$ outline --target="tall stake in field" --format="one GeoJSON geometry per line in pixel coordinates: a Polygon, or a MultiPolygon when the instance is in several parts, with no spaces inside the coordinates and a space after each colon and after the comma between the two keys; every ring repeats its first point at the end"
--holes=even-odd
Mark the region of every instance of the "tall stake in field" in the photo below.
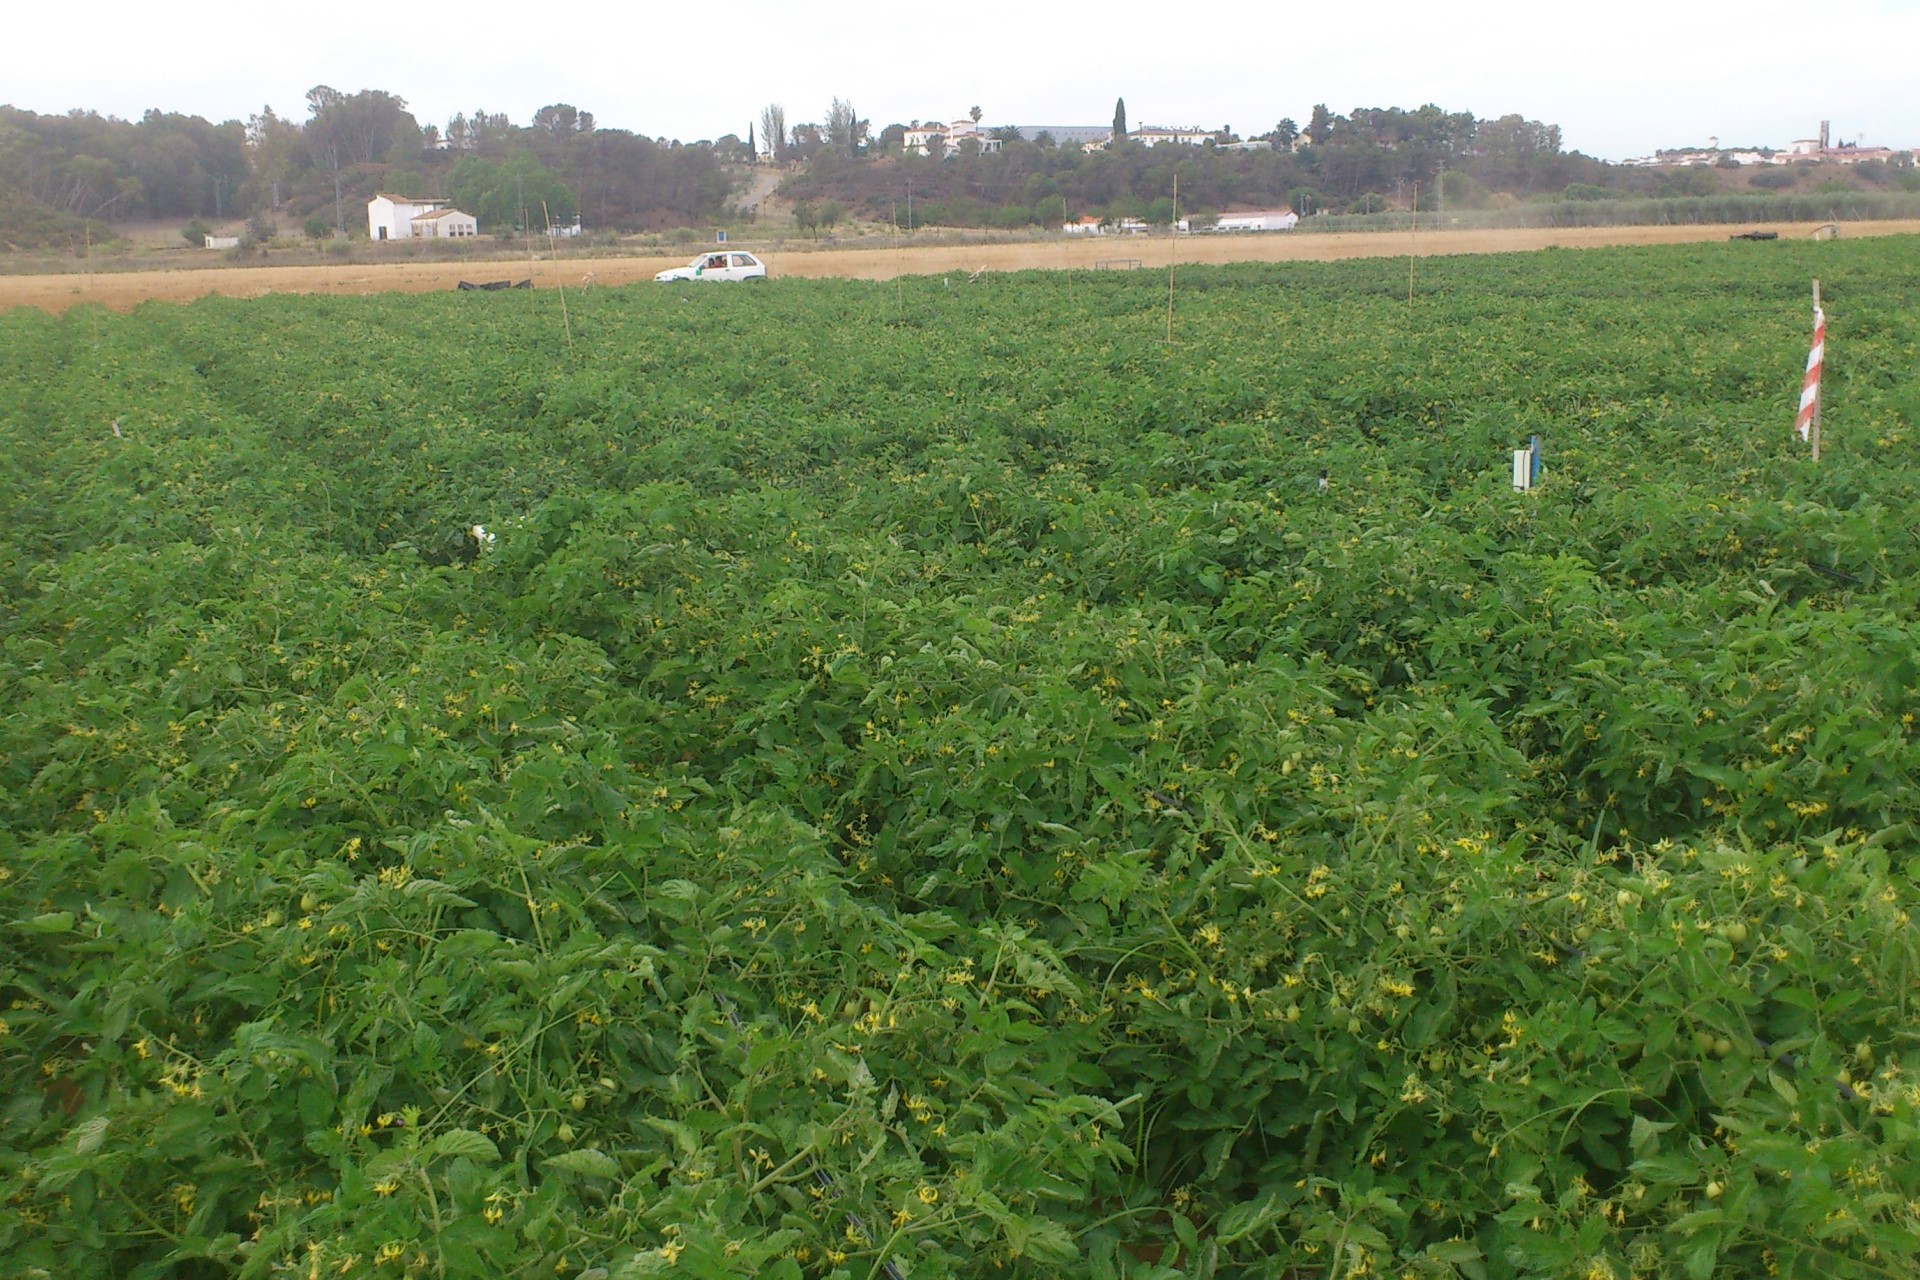
{"type": "Polygon", "coordinates": [[[1812,283],[1814,330],[1803,382],[1803,388],[1795,426],[1796,432],[1811,444],[1811,459],[1817,464],[1820,457],[1821,398],[1820,386],[1823,367],[1826,320],[1821,304],[1820,283],[1816,278],[1812,283]]]}
{"type": "MultiPolygon", "coordinates": [[[[897,202],[890,202],[890,215],[893,227],[894,269],[894,280],[896,284],[896,318],[901,319],[904,315],[904,301],[903,286],[901,282],[902,270],[900,250],[901,246],[899,234],[898,207],[897,202]]],[[[910,182],[908,188],[910,201],[910,182]]]]}
{"type": "Polygon", "coordinates": [[[550,259],[556,266],[556,278],[567,342],[570,352],[573,347],[570,325],[570,319],[564,292],[564,274],[557,271],[559,253],[550,212],[546,201],[542,199],[543,218],[547,224],[547,231],[549,243],[550,259]]]}
{"type": "Polygon", "coordinates": [[[538,291],[531,288],[536,271],[536,258],[531,231],[530,211],[524,200],[523,182],[517,178],[517,186],[520,190],[518,205],[522,223],[528,257],[529,271],[529,300],[530,312],[537,313],[537,302],[534,295],[538,291]]]}
{"type": "Polygon", "coordinates": [[[1415,266],[1417,259],[1418,203],[1419,185],[1416,181],[1413,187],[1411,234],[1412,245],[1410,253],[1408,303],[1412,304],[1414,296],[1415,266]]]}
{"type": "Polygon", "coordinates": [[[1175,262],[1178,228],[1178,176],[1176,172],[1173,181],[1173,212],[1170,228],[1169,285],[1165,342],[1171,344],[1174,301],[1175,262]]]}

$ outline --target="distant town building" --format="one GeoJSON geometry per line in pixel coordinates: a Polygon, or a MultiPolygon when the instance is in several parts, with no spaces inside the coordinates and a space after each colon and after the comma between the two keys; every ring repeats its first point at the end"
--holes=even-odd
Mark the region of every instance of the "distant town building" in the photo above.
{"type": "Polygon", "coordinates": [[[1761,148],[1721,148],[1717,138],[1710,138],[1706,148],[1683,148],[1660,150],[1650,155],[1623,159],[1620,164],[1631,167],[1680,167],[1706,165],[1760,166],[1811,163],[1857,164],[1872,161],[1901,164],[1909,163],[1920,157],[1915,151],[1882,147],[1866,147],[1847,142],[1830,145],[1828,124],[1823,121],[1820,136],[1791,140],[1784,149],[1761,148]]]}
{"type": "Polygon", "coordinates": [[[1202,146],[1218,140],[1218,131],[1195,128],[1170,128],[1155,126],[1146,126],[1128,133],[1130,140],[1149,147],[1164,144],[1202,146]]]}
{"type": "Polygon", "coordinates": [[[907,129],[903,141],[903,148],[906,152],[923,155],[932,154],[937,140],[945,155],[954,155],[964,143],[971,141],[977,143],[982,153],[1000,152],[1002,145],[1001,139],[989,136],[972,118],[963,118],[946,124],[933,123],[917,124],[907,129]]]}
{"type": "Polygon", "coordinates": [[[1844,164],[1858,164],[1872,161],[1889,162],[1913,158],[1914,151],[1898,151],[1883,147],[1867,147],[1843,144],[1842,146],[1829,148],[1821,158],[1829,162],[1844,164]]]}

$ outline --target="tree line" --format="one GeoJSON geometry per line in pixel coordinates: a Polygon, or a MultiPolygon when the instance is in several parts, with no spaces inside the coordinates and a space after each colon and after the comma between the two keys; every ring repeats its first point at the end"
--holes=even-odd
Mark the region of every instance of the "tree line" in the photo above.
{"type": "Polygon", "coordinates": [[[749,158],[737,137],[686,144],[598,126],[592,113],[563,102],[544,107],[524,126],[485,108],[457,114],[444,126],[420,123],[397,94],[371,88],[349,93],[321,84],[307,94],[305,118],[290,118],[267,107],[246,119],[212,123],[201,117],[151,110],[135,122],[79,109],[60,116],[0,105],[0,238],[9,243],[56,240],[88,221],[105,224],[158,219],[225,219],[258,215],[307,227],[311,234],[364,232],[364,202],[378,191],[451,198],[495,232],[581,216],[593,227],[643,231],[719,218],[732,187],[726,163],[749,158]]]}
{"type": "MultiPolygon", "coordinates": [[[[1475,210],[1527,201],[1697,197],[1721,193],[1733,179],[1713,170],[1644,168],[1616,165],[1565,148],[1560,127],[1513,113],[1487,119],[1430,104],[1417,108],[1357,108],[1342,114],[1316,103],[1301,126],[1292,117],[1245,137],[1223,124],[1204,145],[1146,144],[1129,135],[1125,100],[1119,100],[1110,133],[1091,150],[1007,126],[922,154],[904,144],[910,126],[895,124],[873,131],[855,117],[843,146],[812,123],[785,127],[781,108],[762,111],[763,127],[780,124],[776,158],[805,165],[785,180],[779,193],[812,209],[829,207],[896,224],[996,227],[1049,226],[1086,216],[1164,223],[1172,217],[1176,179],[1181,214],[1201,218],[1237,207],[1290,207],[1301,214],[1378,212],[1394,208],[1434,212],[1475,210]]],[[[1754,187],[1794,186],[1798,172],[1766,171],[1754,187]]]]}
{"type": "MultiPolygon", "coordinates": [[[[119,222],[250,218],[263,227],[302,227],[315,238],[364,232],[363,202],[375,192],[448,198],[497,234],[581,218],[589,229],[656,230],[726,220],[742,163],[771,162],[789,169],[781,188],[802,229],[815,232],[858,220],[982,227],[1052,226],[1084,216],[1168,221],[1177,181],[1181,213],[1201,218],[1236,207],[1291,207],[1304,215],[1406,209],[1463,211],[1523,201],[1715,196],[1744,183],[1710,167],[1651,169],[1612,165],[1564,148],[1560,127],[1512,113],[1488,119],[1431,105],[1332,112],[1325,103],[1246,138],[1223,124],[1204,146],[1147,145],[1130,138],[1125,100],[1117,101],[1105,145],[1093,150],[1006,126],[921,154],[905,142],[919,120],[878,127],[837,95],[819,120],[791,123],[779,103],[762,108],[745,132],[686,144],[600,126],[592,112],[567,103],[545,105],[524,125],[483,107],[423,125],[398,95],[374,88],[348,93],[323,84],[310,90],[299,118],[265,108],[246,119],[221,122],[153,109],[134,122],[83,110],[52,116],[0,105],[0,246],[76,243],[88,224],[101,239],[119,222]]],[[[1775,191],[1801,183],[1797,167],[1762,170],[1750,185],[1775,191]]],[[[1847,184],[1907,184],[1910,174],[1880,175],[1864,164],[1849,172],[1847,184]]]]}

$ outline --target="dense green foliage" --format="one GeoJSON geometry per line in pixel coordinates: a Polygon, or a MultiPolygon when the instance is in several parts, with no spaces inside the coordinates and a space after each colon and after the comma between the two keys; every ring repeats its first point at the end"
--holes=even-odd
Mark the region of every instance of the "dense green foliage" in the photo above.
{"type": "Polygon", "coordinates": [[[545,294],[292,298],[0,319],[0,937],[0,1257],[62,1277],[423,1275],[986,1276],[1900,1276],[1920,1260],[1914,847],[1920,244],[1898,239],[1434,260],[1409,304],[1404,265],[1370,262],[1186,270],[1169,345],[1164,277],[1099,273],[594,292],[545,294]],[[1824,463],[1788,438],[1817,274],[1832,312],[1824,463]],[[1512,492],[1507,450],[1545,435],[1543,487],[1512,492]]]}
{"type": "MultiPolygon", "coordinates": [[[[1295,207],[1302,213],[1340,210],[1365,199],[1411,204],[1416,185],[1427,191],[1423,206],[1431,208],[1442,173],[1446,173],[1451,207],[1484,206],[1489,193],[1534,194],[1557,190],[1572,182],[1605,183],[1618,195],[1648,191],[1659,177],[1562,150],[1559,128],[1513,115],[1484,120],[1429,105],[1416,110],[1362,108],[1340,116],[1315,108],[1323,127],[1307,133],[1313,144],[1292,151],[1287,126],[1256,137],[1272,149],[1244,151],[1208,146],[1118,142],[1096,151],[1021,140],[1017,130],[995,151],[964,141],[938,156],[901,155],[904,128],[890,126],[859,158],[801,147],[809,168],[783,185],[794,198],[835,197],[875,218],[889,216],[907,181],[913,182],[920,224],[991,226],[1058,225],[1064,205],[1070,216],[1155,217],[1154,201],[1169,201],[1177,173],[1185,212],[1216,212],[1231,207],[1295,207]]],[[[1218,142],[1238,141],[1238,135],[1223,126],[1218,142]]],[[[814,126],[801,125],[795,137],[816,137],[814,126]]],[[[1125,124],[1123,106],[1116,109],[1116,125],[1125,124]]]]}
{"type": "MultiPolygon", "coordinates": [[[[782,186],[795,199],[835,198],[875,219],[907,220],[902,195],[909,182],[915,192],[913,224],[994,227],[1057,226],[1064,216],[1170,220],[1176,177],[1182,212],[1204,218],[1231,208],[1290,206],[1303,215],[1365,214],[1390,207],[1453,215],[1489,210],[1502,226],[1539,219],[1561,225],[1732,220],[1739,217],[1812,218],[1912,216],[1920,175],[1907,155],[1896,166],[1877,161],[1856,165],[1799,163],[1768,169],[1614,165],[1562,148],[1560,128],[1512,114],[1489,120],[1429,105],[1416,109],[1357,109],[1341,115],[1316,106],[1298,151],[1289,144],[1303,134],[1288,121],[1260,136],[1271,150],[1129,142],[1093,152],[1021,139],[1020,131],[995,131],[1005,145],[993,152],[966,141],[939,156],[901,155],[905,129],[896,125],[882,131],[862,156],[852,158],[827,148],[799,150],[811,163],[782,186]],[[1806,202],[1760,206],[1744,195],[1748,174],[1764,188],[1816,187],[1806,202]]],[[[803,124],[795,136],[816,137],[817,129],[803,124]]],[[[1239,140],[1223,127],[1218,142],[1239,140]]]]}
{"type": "Polygon", "coordinates": [[[364,201],[378,192],[471,199],[488,231],[521,227],[519,200],[527,200],[537,220],[542,197],[555,218],[580,211],[598,228],[649,229],[703,222],[721,214],[730,185],[723,163],[739,151],[731,141],[684,146],[618,129],[596,128],[592,115],[558,103],[541,109],[529,126],[515,126],[502,114],[479,111],[452,119],[444,147],[438,125],[421,126],[402,99],[381,89],[344,93],[323,85],[309,92],[304,122],[265,109],[242,123],[151,110],[135,123],[84,111],[49,116],[0,104],[0,247],[24,249],[63,245],[78,238],[81,219],[226,218],[272,211],[291,227],[322,211],[343,230],[365,228],[364,201]]]}

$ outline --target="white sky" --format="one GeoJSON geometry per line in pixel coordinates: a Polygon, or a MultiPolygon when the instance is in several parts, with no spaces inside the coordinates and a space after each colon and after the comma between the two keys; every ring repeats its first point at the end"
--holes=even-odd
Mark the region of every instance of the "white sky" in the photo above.
{"type": "Polygon", "coordinates": [[[979,104],[986,124],[1106,125],[1122,95],[1132,124],[1231,126],[1243,136],[1267,131],[1284,115],[1303,125],[1316,101],[1334,110],[1435,104],[1489,118],[1510,112],[1562,126],[1566,147],[1611,160],[1719,138],[1723,146],[1783,146],[1831,119],[1835,139],[1920,147],[1920,0],[1617,0],[1609,6],[1490,0],[1475,5],[1381,0],[1369,5],[1269,5],[1235,11],[1181,6],[1074,6],[983,0],[955,6],[829,6],[744,0],[683,21],[631,6],[456,0],[429,6],[379,6],[386,19],[297,4],[164,10],[126,0],[94,0],[81,16],[61,5],[14,5],[0,49],[0,102],[48,114],[80,107],[134,119],[150,106],[220,120],[245,117],[266,105],[301,120],[307,88],[382,89],[402,97],[423,125],[484,107],[524,125],[542,104],[570,101],[607,126],[689,141],[745,131],[767,102],[784,104],[789,124],[821,119],[837,94],[875,125],[956,116],[979,104]]]}

